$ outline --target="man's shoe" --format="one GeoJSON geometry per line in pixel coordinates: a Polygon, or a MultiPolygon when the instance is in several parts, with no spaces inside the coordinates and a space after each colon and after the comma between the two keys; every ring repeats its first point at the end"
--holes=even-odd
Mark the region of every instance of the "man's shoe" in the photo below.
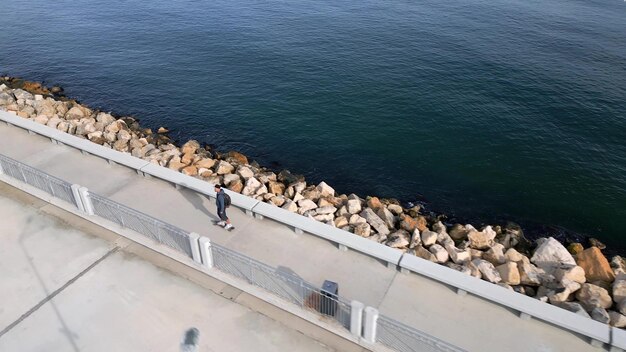
{"type": "Polygon", "coordinates": [[[218,221],[220,222],[216,222],[216,225],[222,226],[222,227],[226,226],[226,222],[222,221],[218,221]]]}
{"type": "Polygon", "coordinates": [[[225,228],[226,230],[230,230],[234,228],[232,224],[226,224],[225,228]]]}

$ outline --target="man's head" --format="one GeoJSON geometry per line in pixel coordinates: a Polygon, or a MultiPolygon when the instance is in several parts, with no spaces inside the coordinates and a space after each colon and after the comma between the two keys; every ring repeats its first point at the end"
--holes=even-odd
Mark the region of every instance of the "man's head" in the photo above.
{"type": "Polygon", "coordinates": [[[216,184],[215,187],[215,192],[218,193],[221,191],[221,186],[218,184],[216,184]]]}

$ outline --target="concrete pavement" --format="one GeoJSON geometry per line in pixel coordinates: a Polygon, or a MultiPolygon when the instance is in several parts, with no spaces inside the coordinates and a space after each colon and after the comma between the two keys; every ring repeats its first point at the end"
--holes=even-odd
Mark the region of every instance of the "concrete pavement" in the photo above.
{"type": "MultiPolygon", "coordinates": [[[[26,196],[28,205],[6,197],[7,193],[16,194],[3,183],[0,187],[0,213],[5,221],[0,222],[0,278],[0,351],[177,351],[184,331],[192,326],[200,330],[200,351],[330,351],[331,349],[285,325],[211,291],[176,274],[160,268],[125,249],[132,244],[112,233],[99,233],[95,236],[49,214],[47,205],[26,196]]],[[[96,228],[94,232],[107,232],[96,228]]]]}
{"type": "Polygon", "coordinates": [[[92,191],[187,230],[209,237],[216,242],[273,266],[288,269],[311,283],[320,284],[326,279],[338,282],[341,295],[349,299],[356,299],[370,306],[377,307],[383,314],[471,351],[598,351],[579,336],[546,323],[534,320],[524,321],[507,309],[473,296],[457,296],[449,287],[415,275],[402,274],[369,257],[353,252],[342,252],[329,242],[310,235],[296,235],[291,229],[270,220],[256,220],[233,208],[230,215],[237,229],[231,233],[209,224],[214,217],[214,204],[203,196],[188,190],[177,190],[169,183],[156,179],[147,179],[122,166],[111,165],[96,157],[82,154],[74,149],[52,144],[45,138],[31,135],[16,128],[0,125],[0,153],[4,154],[62,179],[88,187],[92,191]]]}

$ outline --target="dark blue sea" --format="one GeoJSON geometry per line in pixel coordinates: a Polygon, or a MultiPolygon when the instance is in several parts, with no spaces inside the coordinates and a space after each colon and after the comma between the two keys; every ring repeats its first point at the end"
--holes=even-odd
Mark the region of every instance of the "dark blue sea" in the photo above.
{"type": "Polygon", "coordinates": [[[545,224],[547,234],[559,227],[599,238],[612,246],[626,248],[626,2],[619,0],[473,0],[454,1],[412,0],[232,0],[18,1],[0,0],[0,73],[61,85],[68,95],[95,107],[138,117],[145,127],[167,126],[176,140],[198,139],[223,151],[235,149],[265,165],[306,175],[313,182],[325,180],[340,192],[395,197],[403,201],[425,201],[427,208],[473,223],[513,220],[531,228],[545,224]]]}

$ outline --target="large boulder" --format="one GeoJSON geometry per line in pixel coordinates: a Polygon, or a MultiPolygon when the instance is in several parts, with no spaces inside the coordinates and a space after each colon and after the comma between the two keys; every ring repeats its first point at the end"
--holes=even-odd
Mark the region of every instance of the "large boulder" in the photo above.
{"type": "Polygon", "coordinates": [[[491,263],[485,260],[479,259],[475,259],[471,262],[480,270],[483,279],[493,283],[497,283],[502,281],[500,274],[491,263]]]}
{"type": "Polygon", "coordinates": [[[484,259],[488,261],[497,266],[503,264],[507,261],[506,260],[504,253],[504,247],[502,244],[496,243],[484,253],[483,258],[484,259]]]}
{"type": "Polygon", "coordinates": [[[263,186],[256,178],[252,177],[247,179],[245,183],[245,187],[243,189],[242,194],[246,196],[251,196],[257,194],[257,191],[263,186]]]}
{"type": "Polygon", "coordinates": [[[448,253],[451,260],[456,264],[462,265],[465,264],[471,260],[471,255],[468,250],[462,250],[457,248],[452,244],[448,244],[444,246],[444,247],[448,253]]]}
{"type": "Polygon", "coordinates": [[[452,238],[457,241],[461,241],[467,239],[468,233],[469,235],[469,230],[465,227],[462,225],[457,223],[453,225],[451,229],[448,232],[451,237],[452,238]]]}
{"type": "Polygon", "coordinates": [[[367,223],[369,223],[373,229],[374,229],[380,234],[385,236],[390,234],[389,229],[384,221],[376,214],[374,212],[371,208],[367,208],[361,212],[360,216],[366,219],[367,223]]]}
{"type": "Polygon", "coordinates": [[[517,262],[518,269],[520,274],[520,280],[521,284],[531,286],[537,286],[541,284],[540,275],[544,272],[531,264],[527,257],[523,257],[523,259],[517,262]]]}
{"type": "Polygon", "coordinates": [[[365,223],[358,223],[354,228],[354,233],[359,236],[367,238],[371,235],[371,227],[369,224],[365,223]]]}
{"type": "Polygon", "coordinates": [[[82,108],[78,106],[73,106],[65,115],[65,119],[68,120],[78,120],[88,116],[82,108]]]}
{"type": "Polygon", "coordinates": [[[501,276],[503,282],[512,285],[519,285],[521,281],[520,274],[516,263],[512,262],[508,262],[503,264],[496,267],[496,269],[501,276]]]}
{"type": "Polygon", "coordinates": [[[540,242],[540,243],[531,259],[531,262],[540,267],[546,269],[552,269],[564,265],[576,266],[576,262],[572,256],[560,242],[553,238],[550,237],[540,242]]]}
{"type": "Polygon", "coordinates": [[[181,149],[182,153],[185,154],[194,154],[200,147],[200,145],[198,141],[194,140],[190,140],[184,144],[181,149]]]}
{"type": "Polygon", "coordinates": [[[285,190],[285,186],[282,182],[274,181],[270,181],[269,180],[268,185],[269,192],[277,195],[281,195],[283,194],[285,190]]]}
{"type": "Polygon", "coordinates": [[[307,199],[302,199],[297,202],[299,208],[298,213],[303,214],[308,211],[317,208],[317,204],[311,200],[307,199]]]}
{"type": "Polygon", "coordinates": [[[523,260],[524,257],[526,257],[513,248],[509,248],[506,252],[505,254],[505,258],[507,261],[516,262],[523,260]]]}
{"type": "Polygon", "coordinates": [[[426,231],[421,232],[421,240],[424,246],[428,247],[436,243],[438,235],[437,233],[429,230],[424,230],[426,231]]]}
{"type": "Polygon", "coordinates": [[[579,266],[583,268],[587,279],[587,281],[602,281],[610,283],[614,281],[615,276],[608,261],[599,248],[595,247],[590,247],[577,255],[576,259],[579,266]]]}
{"type": "Polygon", "coordinates": [[[233,161],[239,164],[248,164],[248,160],[246,156],[238,152],[234,151],[231,151],[226,154],[226,159],[230,161],[233,161]]]}
{"type": "Polygon", "coordinates": [[[356,199],[349,199],[346,204],[347,209],[350,214],[356,214],[360,212],[362,210],[360,201],[356,199]]]}
{"type": "Polygon", "coordinates": [[[587,283],[583,283],[581,289],[577,291],[576,296],[577,300],[581,303],[586,310],[589,311],[596,307],[606,308],[610,308],[612,304],[612,300],[607,290],[599,286],[587,283]]]}
{"type": "Polygon", "coordinates": [[[377,210],[377,215],[386,223],[387,227],[392,228],[392,229],[395,227],[396,219],[394,215],[387,209],[387,208],[383,207],[377,210]]]}

